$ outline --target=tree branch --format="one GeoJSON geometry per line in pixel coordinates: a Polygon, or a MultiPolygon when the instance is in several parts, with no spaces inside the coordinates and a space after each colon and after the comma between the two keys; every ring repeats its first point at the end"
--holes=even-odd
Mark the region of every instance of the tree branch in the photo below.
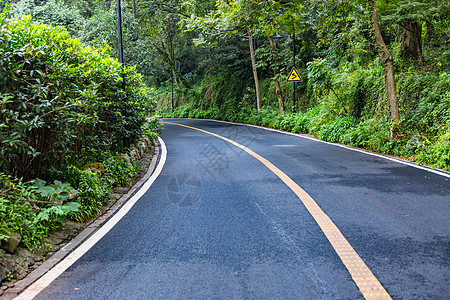
{"type": "Polygon", "coordinates": [[[40,116],[39,115],[39,119],[44,117],[54,112],[67,108],[74,106],[81,106],[79,105],[74,103],[69,105],[68,105],[55,109],[44,114],[40,116]]]}

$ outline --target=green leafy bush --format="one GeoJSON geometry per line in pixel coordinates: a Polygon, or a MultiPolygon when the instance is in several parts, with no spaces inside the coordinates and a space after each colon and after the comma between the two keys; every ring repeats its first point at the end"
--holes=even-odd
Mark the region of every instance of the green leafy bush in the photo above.
{"type": "Polygon", "coordinates": [[[133,180],[136,178],[139,170],[139,163],[133,162],[128,162],[122,157],[115,155],[105,160],[103,163],[105,167],[105,176],[111,178],[114,186],[125,186],[129,184],[133,180]]]}
{"type": "Polygon", "coordinates": [[[55,0],[39,1],[42,4],[36,5],[36,0],[21,0],[15,5],[14,5],[10,15],[14,18],[20,18],[24,15],[31,15],[35,23],[38,22],[55,26],[61,26],[67,29],[72,35],[79,30],[84,20],[79,10],[68,3],[63,3],[65,2],[55,0]]]}
{"type": "Polygon", "coordinates": [[[194,109],[193,104],[185,104],[187,105],[180,106],[176,108],[172,114],[173,117],[176,118],[188,118],[189,116],[190,111],[194,109]]]}
{"type": "Polygon", "coordinates": [[[281,120],[280,123],[279,129],[285,131],[292,131],[296,125],[296,114],[285,114],[281,120]]]}
{"type": "Polygon", "coordinates": [[[52,205],[47,207],[42,208],[34,220],[41,221],[48,221],[52,220],[58,223],[62,223],[67,216],[71,216],[78,212],[80,204],[76,202],[67,202],[68,199],[73,199],[78,195],[78,191],[74,189],[67,183],[63,183],[57,180],[55,180],[53,185],[46,185],[45,181],[38,179],[30,181],[33,182],[33,187],[38,189],[34,192],[40,195],[42,199],[45,199],[48,203],[52,203],[52,205]]]}
{"type": "Polygon", "coordinates": [[[378,120],[370,119],[355,125],[354,127],[349,130],[345,134],[341,136],[341,142],[352,146],[365,148],[370,149],[384,153],[388,153],[391,146],[389,139],[389,129],[388,124],[383,123],[378,120]]]}
{"type": "Polygon", "coordinates": [[[127,133],[134,140],[139,138],[146,115],[152,110],[153,104],[149,96],[149,90],[142,81],[141,75],[137,73],[134,67],[125,67],[123,72],[119,63],[108,55],[110,49],[89,47],[72,38],[63,29],[41,24],[32,24],[31,19],[25,16],[23,20],[6,21],[5,12],[0,15],[0,84],[0,170],[21,177],[29,178],[48,171],[54,164],[59,165],[72,162],[83,156],[92,149],[101,150],[118,149],[122,143],[122,137],[127,133]],[[122,90],[122,71],[126,77],[126,90],[122,90]]]}
{"type": "Polygon", "coordinates": [[[50,225],[34,221],[38,211],[35,205],[37,200],[37,196],[30,184],[26,184],[21,181],[3,173],[0,173],[0,231],[5,235],[9,230],[13,230],[21,234],[25,245],[30,248],[36,247],[41,245],[45,236],[48,234],[50,225]]]}
{"type": "Polygon", "coordinates": [[[244,123],[248,123],[256,125],[262,125],[263,121],[263,115],[256,110],[257,109],[252,109],[250,115],[248,116],[244,119],[244,123]]]}
{"type": "Polygon", "coordinates": [[[431,164],[431,166],[444,169],[450,172],[450,131],[445,131],[447,132],[439,136],[434,142],[427,139],[422,143],[420,148],[416,150],[417,154],[416,161],[420,163],[431,164]]]}
{"type": "Polygon", "coordinates": [[[307,113],[298,113],[296,115],[294,127],[292,129],[293,132],[298,133],[303,133],[305,134],[309,132],[308,128],[309,126],[309,114],[307,113]]]}
{"type": "Polygon", "coordinates": [[[220,112],[217,108],[211,107],[207,109],[205,113],[205,118],[210,119],[220,119],[220,112]]]}
{"type": "Polygon", "coordinates": [[[82,170],[74,166],[68,167],[68,178],[71,184],[76,187],[79,192],[79,194],[76,200],[80,205],[77,213],[72,218],[79,222],[83,222],[97,216],[100,212],[100,207],[105,204],[110,194],[112,181],[106,180],[101,180],[98,174],[89,169],[82,170]]]}
{"type": "Polygon", "coordinates": [[[262,114],[261,115],[261,124],[257,124],[267,127],[274,127],[274,121],[275,117],[279,115],[279,113],[271,108],[269,107],[263,107],[258,113],[262,114]]]}
{"type": "Polygon", "coordinates": [[[356,126],[356,120],[351,117],[339,117],[331,122],[324,125],[321,129],[319,134],[319,138],[325,141],[332,142],[339,142],[344,134],[355,126],[356,126]]]}
{"type": "Polygon", "coordinates": [[[404,128],[411,132],[420,132],[426,134],[434,135],[441,131],[443,128],[450,127],[450,73],[445,73],[437,74],[429,72],[423,73],[408,72],[399,82],[399,93],[402,100],[402,114],[404,117],[402,124],[404,128]]]}
{"type": "Polygon", "coordinates": [[[37,180],[26,182],[0,172],[0,234],[5,238],[10,230],[18,232],[22,237],[22,242],[30,249],[44,245],[45,239],[51,231],[59,228],[66,217],[73,215],[77,212],[80,205],[73,201],[66,202],[75,197],[79,193],[66,183],[56,181],[54,185],[46,185],[45,181],[37,180]]]}
{"type": "Polygon", "coordinates": [[[147,118],[142,126],[142,133],[145,135],[150,136],[151,134],[151,132],[161,133],[164,127],[160,120],[161,117],[158,115],[150,117],[147,118]]]}
{"type": "Polygon", "coordinates": [[[77,213],[81,204],[80,204],[76,202],[69,202],[65,204],[58,206],[53,206],[46,208],[42,209],[36,217],[35,219],[39,222],[43,221],[56,220],[56,222],[61,223],[66,219],[66,216],[70,216],[73,215],[77,213]]]}

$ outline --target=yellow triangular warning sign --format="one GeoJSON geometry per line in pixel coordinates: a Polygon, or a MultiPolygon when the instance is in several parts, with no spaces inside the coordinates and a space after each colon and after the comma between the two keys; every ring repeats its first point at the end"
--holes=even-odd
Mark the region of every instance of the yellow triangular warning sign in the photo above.
{"type": "Polygon", "coordinates": [[[299,75],[296,69],[294,68],[296,67],[293,67],[288,77],[287,81],[290,82],[301,82],[302,80],[302,79],[299,75]]]}

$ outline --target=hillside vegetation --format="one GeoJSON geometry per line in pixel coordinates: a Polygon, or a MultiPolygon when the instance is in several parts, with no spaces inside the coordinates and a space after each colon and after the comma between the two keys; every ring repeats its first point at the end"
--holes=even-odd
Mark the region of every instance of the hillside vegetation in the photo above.
{"type": "Polygon", "coordinates": [[[190,79],[189,85],[176,80],[174,113],[171,112],[171,81],[165,81],[157,90],[158,107],[164,116],[220,119],[266,126],[288,131],[311,134],[326,141],[337,142],[410,159],[419,163],[450,171],[450,33],[449,29],[450,5],[445,1],[327,1],[216,1],[217,5],[187,18],[181,17],[179,39],[194,31],[195,52],[180,51],[179,56],[189,54],[196,59],[198,69],[183,76],[190,79]],[[294,84],[286,81],[293,66],[294,44],[296,49],[295,66],[302,81],[295,84],[295,104],[293,94],[294,84]],[[251,59],[254,54],[256,63],[253,69],[251,59]]]}

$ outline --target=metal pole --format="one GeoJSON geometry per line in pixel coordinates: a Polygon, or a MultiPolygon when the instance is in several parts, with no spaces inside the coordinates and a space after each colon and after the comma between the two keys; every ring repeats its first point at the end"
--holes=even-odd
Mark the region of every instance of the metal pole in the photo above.
{"type": "Polygon", "coordinates": [[[174,73],[173,75],[174,71],[172,70],[171,74],[172,74],[171,78],[172,86],[171,104],[172,110],[172,114],[174,111],[174,73]]]}
{"type": "MultiPolygon", "coordinates": [[[[117,8],[118,28],[118,36],[119,56],[119,61],[122,66],[122,74],[123,73],[123,53],[122,36],[122,26],[121,7],[121,0],[117,0],[117,8]]],[[[123,87],[124,85],[125,81],[123,79],[123,87]]],[[[122,78],[124,78],[124,74],[123,74],[122,75],[122,78]]]]}
{"type": "MultiPolygon", "coordinates": [[[[125,77],[123,63],[123,55],[122,34],[122,27],[121,6],[121,0],[117,0],[117,7],[118,29],[118,35],[119,57],[119,61],[121,65],[122,85],[122,90],[125,91],[125,77]]],[[[123,147],[126,148],[130,148],[130,144],[129,137],[127,131],[127,124],[125,124],[125,134],[123,138],[123,147]]],[[[125,120],[127,116],[127,109],[126,104],[122,106],[123,108],[123,113],[125,120]]]]}
{"type": "MultiPolygon", "coordinates": [[[[293,82],[293,112],[296,112],[296,101],[295,94],[296,82],[293,82]]],[[[295,33],[293,33],[293,65],[294,69],[295,67],[295,58],[296,54],[295,43],[295,33]]]]}
{"type": "MultiPolygon", "coordinates": [[[[254,62],[256,70],[256,73],[258,77],[258,70],[256,66],[257,61],[256,57],[257,43],[256,37],[252,37],[253,41],[254,58],[254,62]]],[[[256,107],[258,110],[258,103],[257,94],[256,85],[255,88],[255,99],[256,107]]]]}

